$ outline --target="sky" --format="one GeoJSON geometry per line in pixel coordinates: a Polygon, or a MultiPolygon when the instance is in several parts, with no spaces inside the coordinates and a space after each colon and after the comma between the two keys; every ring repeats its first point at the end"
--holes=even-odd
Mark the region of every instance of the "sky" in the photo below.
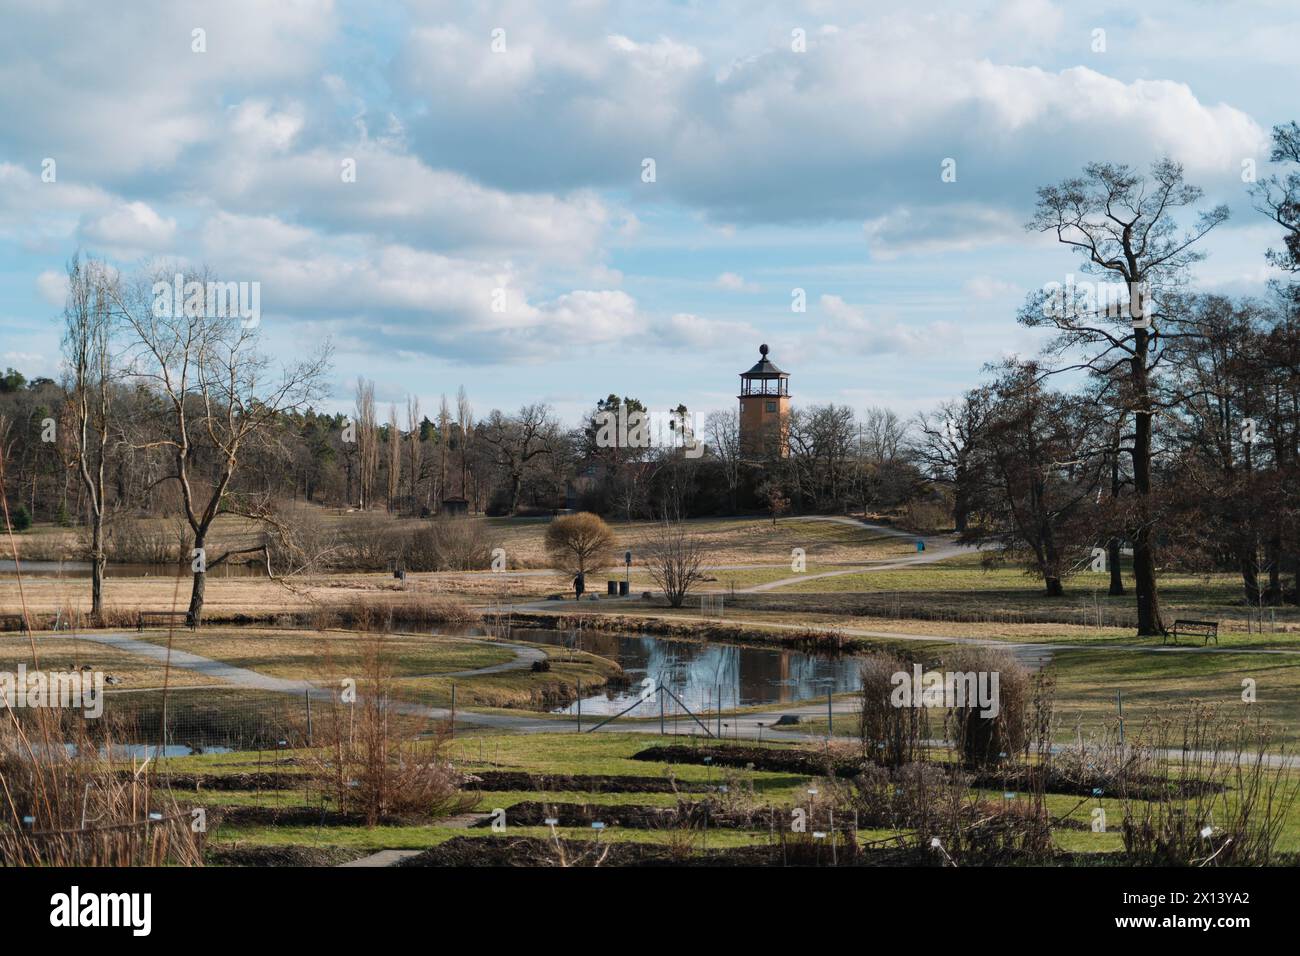
{"type": "Polygon", "coordinates": [[[66,261],[77,252],[104,257],[126,271],[168,264],[260,286],[262,348],[283,363],[328,340],[335,351],[326,408],[346,412],[357,376],[374,380],[380,405],[417,395],[427,415],[463,384],[478,415],[544,401],[571,424],[608,393],[636,396],[653,410],[733,408],[739,379],[766,341],[798,404],[886,405],[907,416],[975,386],[986,363],[1037,352],[1042,339],[1014,321],[1027,292],[1080,273],[1076,258],[1053,238],[1026,230],[1037,188],[1077,174],[1089,160],[1141,166],[1168,155],[1232,217],[1206,240],[1195,286],[1234,295],[1263,295],[1278,231],[1253,206],[1242,170],[1267,176],[1270,127],[1300,117],[1294,94],[1300,11],[1297,2],[957,2],[457,2],[0,0],[0,365],[57,378],[66,261]]]}

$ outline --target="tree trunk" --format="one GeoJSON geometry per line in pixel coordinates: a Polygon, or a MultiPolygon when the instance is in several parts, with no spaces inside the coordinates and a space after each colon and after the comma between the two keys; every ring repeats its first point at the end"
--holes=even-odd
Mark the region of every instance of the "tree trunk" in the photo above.
{"type": "Polygon", "coordinates": [[[956,472],[954,485],[955,485],[953,514],[955,531],[959,534],[964,533],[967,529],[969,508],[965,486],[967,481],[964,470],[960,468],[956,472]]]}
{"type": "Polygon", "coordinates": [[[1138,331],[1139,348],[1133,359],[1137,410],[1135,416],[1135,431],[1132,455],[1137,517],[1136,528],[1131,536],[1134,554],[1133,558],[1138,621],[1138,636],[1158,636],[1164,632],[1160,609],[1150,517],[1152,423],[1149,392],[1146,375],[1146,332],[1138,331]]]}
{"type": "MultiPolygon", "coordinates": [[[[205,596],[206,574],[206,553],[203,562],[200,566],[203,570],[194,570],[193,575],[193,582],[191,598],[186,619],[187,627],[198,628],[201,624],[201,620],[205,596]]],[[[205,546],[205,538],[197,535],[194,542],[194,550],[202,550],[205,546]]]]}
{"type": "Polygon", "coordinates": [[[103,622],[103,585],[106,563],[106,557],[103,546],[102,513],[96,513],[93,518],[91,555],[92,571],[92,600],[91,617],[94,624],[99,627],[103,622]]]}
{"type": "Polygon", "coordinates": [[[1239,549],[1238,562],[1243,581],[1245,601],[1249,607],[1259,606],[1260,594],[1258,575],[1258,562],[1253,542],[1249,542],[1239,549]]]}
{"type": "Polygon", "coordinates": [[[1267,605],[1280,605],[1282,596],[1281,579],[1281,563],[1282,553],[1280,537],[1275,530],[1266,546],[1266,555],[1269,565],[1269,584],[1265,596],[1267,605]]]}
{"type": "Polygon", "coordinates": [[[1126,593],[1123,582],[1121,563],[1122,556],[1120,539],[1112,537],[1109,541],[1107,547],[1107,558],[1110,577],[1108,594],[1112,596],[1122,596],[1126,593]]]}
{"type": "Polygon", "coordinates": [[[1051,576],[1045,577],[1046,593],[1048,597],[1060,597],[1064,596],[1064,591],[1062,582],[1059,577],[1051,576]]]}

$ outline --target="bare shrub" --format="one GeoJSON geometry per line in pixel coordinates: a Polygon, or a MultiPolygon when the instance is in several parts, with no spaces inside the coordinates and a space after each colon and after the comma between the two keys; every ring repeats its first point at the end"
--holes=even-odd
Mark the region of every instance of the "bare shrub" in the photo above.
{"type": "Polygon", "coordinates": [[[615,543],[615,536],[607,524],[597,515],[587,512],[581,512],[576,514],[560,516],[548,525],[545,538],[545,547],[554,568],[575,575],[592,571],[608,566],[615,543]]]}
{"type": "Polygon", "coordinates": [[[413,571],[458,571],[481,570],[489,566],[491,549],[481,522],[444,517],[440,517],[429,522],[414,532],[406,550],[405,567],[413,571]]]}
{"type": "MultiPolygon", "coordinates": [[[[278,506],[271,522],[271,531],[267,537],[267,561],[272,573],[278,577],[288,577],[321,570],[332,565],[337,559],[340,546],[338,532],[320,508],[302,502],[278,506]]],[[[355,540],[350,546],[355,547],[355,540]]]]}
{"type": "Polygon", "coordinates": [[[910,663],[886,654],[873,654],[863,659],[861,670],[862,685],[859,730],[863,756],[874,763],[896,767],[921,759],[929,732],[928,711],[919,707],[896,707],[890,699],[895,686],[894,675],[901,672],[910,676],[910,663]]]}
{"type": "Polygon", "coordinates": [[[451,729],[442,723],[432,724],[419,707],[398,701],[393,694],[392,653],[382,633],[363,636],[361,662],[357,675],[334,674],[328,684],[337,689],[343,676],[355,680],[355,699],[345,701],[341,691],[336,691],[313,729],[313,749],[304,752],[316,778],[324,781],[339,812],[360,814],[371,828],[389,819],[429,820],[468,809],[477,799],[460,791],[464,778],[447,757],[451,729]]]}
{"type": "Polygon", "coordinates": [[[339,530],[334,552],[336,565],[352,570],[387,570],[403,555],[405,540],[392,519],[383,515],[372,513],[351,515],[339,530]]]}
{"type": "Polygon", "coordinates": [[[108,559],[115,563],[162,564],[178,563],[188,551],[184,524],[176,520],[162,521],[144,519],[129,515],[116,515],[109,520],[106,539],[108,559]]]}
{"type": "Polygon", "coordinates": [[[1196,703],[1150,719],[1129,740],[1145,779],[1133,781],[1128,773],[1119,776],[1119,794],[1123,802],[1123,837],[1125,850],[1134,864],[1173,866],[1260,866],[1272,863],[1278,839],[1300,786],[1288,778],[1284,762],[1271,760],[1271,732],[1258,722],[1225,717],[1217,707],[1196,703]],[[1149,782],[1153,777],[1159,784],[1153,793],[1149,782]]]}
{"type": "Polygon", "coordinates": [[[671,606],[675,608],[681,607],[691,588],[707,576],[704,566],[709,557],[702,536],[687,532],[684,522],[677,520],[663,520],[644,544],[646,563],[650,576],[663,591],[671,606]]]}
{"type": "Polygon", "coordinates": [[[943,664],[946,671],[998,675],[998,704],[996,716],[984,716],[978,703],[967,700],[963,706],[950,708],[947,719],[949,739],[954,743],[964,766],[971,768],[994,766],[1023,757],[1033,738],[1033,690],[1028,670],[1006,649],[970,645],[945,656],[943,664]]]}

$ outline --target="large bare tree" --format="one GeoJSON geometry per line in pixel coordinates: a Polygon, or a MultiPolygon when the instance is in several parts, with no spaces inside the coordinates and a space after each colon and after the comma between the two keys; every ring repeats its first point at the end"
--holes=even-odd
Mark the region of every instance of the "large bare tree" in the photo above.
{"type": "Polygon", "coordinates": [[[508,417],[495,409],[479,428],[476,436],[491,448],[494,463],[503,473],[510,484],[509,513],[513,515],[518,511],[520,491],[526,471],[533,459],[551,454],[558,437],[559,429],[547,406],[543,404],[531,404],[522,407],[515,416],[508,417]]]}
{"type": "Polygon", "coordinates": [[[1036,212],[1028,228],[1050,233],[1080,256],[1082,271],[1124,287],[1123,309],[1116,309],[1113,297],[1097,295],[1090,287],[1065,285],[1031,295],[1019,317],[1026,326],[1055,328],[1058,333],[1047,349],[1059,361],[1047,374],[1085,370],[1108,382],[1123,382],[1126,402],[1135,424],[1131,452],[1134,487],[1129,538],[1132,543],[1139,636],[1157,635],[1163,631],[1156,574],[1157,515],[1152,503],[1153,428],[1162,408],[1155,380],[1167,343],[1192,332],[1182,309],[1182,290],[1189,267],[1204,256],[1193,246],[1229,215],[1223,205],[1202,213],[1193,227],[1181,231],[1174,218],[1179,211],[1200,201],[1202,190],[1185,182],[1182,166],[1167,159],[1155,162],[1146,176],[1125,165],[1090,163],[1081,176],[1039,189],[1036,212]],[[1121,379],[1113,373],[1127,368],[1121,379]]]}
{"type": "MultiPolygon", "coordinates": [[[[177,302],[170,307],[160,305],[152,290],[168,279],[160,274],[160,284],[137,280],[115,297],[121,312],[137,340],[128,373],[138,382],[157,391],[166,409],[159,424],[162,435],[148,444],[167,450],[172,469],[165,477],[179,486],[184,517],[191,531],[193,584],[186,622],[195,628],[201,623],[207,572],[235,555],[266,550],[265,542],[251,546],[234,546],[214,558],[207,555],[208,537],[215,519],[230,512],[265,521],[271,518],[269,502],[238,494],[232,485],[243,450],[268,432],[283,413],[303,409],[322,394],[321,385],[331,351],[326,343],[313,355],[273,372],[270,362],[257,348],[260,326],[206,307],[192,308],[177,302]]],[[[183,277],[185,284],[196,282],[208,285],[209,275],[183,277]]]]}
{"type": "Polygon", "coordinates": [[[63,352],[67,373],[67,397],[72,410],[74,460],[84,491],[90,525],[91,619],[97,624],[102,622],[104,580],[107,560],[104,535],[106,471],[111,425],[114,372],[113,354],[114,296],[119,277],[100,261],[77,256],[67,266],[68,290],[64,316],[63,352]]]}

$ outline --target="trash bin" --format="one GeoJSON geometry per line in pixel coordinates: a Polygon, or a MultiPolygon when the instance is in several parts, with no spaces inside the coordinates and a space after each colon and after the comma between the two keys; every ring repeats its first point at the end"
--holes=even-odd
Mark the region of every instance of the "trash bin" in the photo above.
{"type": "Polygon", "coordinates": [[[625,580],[618,582],[618,592],[619,596],[629,596],[629,582],[625,580]]]}
{"type": "Polygon", "coordinates": [[[619,582],[612,580],[607,580],[607,596],[614,596],[618,594],[618,588],[619,582]]]}
{"type": "Polygon", "coordinates": [[[916,540],[916,549],[918,553],[925,552],[925,542],[922,540],[916,540]]]}

